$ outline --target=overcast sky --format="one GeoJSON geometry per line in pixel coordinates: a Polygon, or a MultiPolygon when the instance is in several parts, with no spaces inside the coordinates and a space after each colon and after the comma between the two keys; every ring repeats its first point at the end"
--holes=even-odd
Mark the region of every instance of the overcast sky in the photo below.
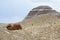
{"type": "Polygon", "coordinates": [[[60,7],[59,3],[60,5],[60,0],[0,0],[0,23],[12,23],[22,21],[26,16],[32,8],[42,5],[48,5],[52,7],[54,9],[58,11],[60,11],[60,7]]]}

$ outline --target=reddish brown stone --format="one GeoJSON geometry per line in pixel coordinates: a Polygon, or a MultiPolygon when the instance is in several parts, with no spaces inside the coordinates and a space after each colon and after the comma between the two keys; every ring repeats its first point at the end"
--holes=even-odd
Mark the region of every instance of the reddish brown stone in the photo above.
{"type": "Polygon", "coordinates": [[[21,25],[19,24],[8,24],[7,27],[8,30],[17,30],[22,29],[21,25]]]}

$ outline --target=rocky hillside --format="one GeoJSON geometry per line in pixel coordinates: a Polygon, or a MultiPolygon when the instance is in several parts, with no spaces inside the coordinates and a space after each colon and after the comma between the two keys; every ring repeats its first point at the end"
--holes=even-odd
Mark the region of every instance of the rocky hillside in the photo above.
{"type": "Polygon", "coordinates": [[[60,18],[57,16],[60,15],[59,12],[56,11],[51,8],[52,7],[46,6],[38,6],[40,7],[33,8],[27,16],[22,22],[18,22],[21,24],[22,28],[22,30],[9,30],[5,27],[9,24],[0,24],[0,40],[60,40],[60,18]],[[37,12],[36,13],[36,11],[37,11],[37,12]]]}
{"type": "Polygon", "coordinates": [[[53,14],[59,13],[57,11],[48,6],[39,6],[37,7],[32,9],[27,16],[26,19],[30,18],[34,16],[37,16],[43,14],[47,14],[48,13],[52,14],[55,13],[53,14]]]}

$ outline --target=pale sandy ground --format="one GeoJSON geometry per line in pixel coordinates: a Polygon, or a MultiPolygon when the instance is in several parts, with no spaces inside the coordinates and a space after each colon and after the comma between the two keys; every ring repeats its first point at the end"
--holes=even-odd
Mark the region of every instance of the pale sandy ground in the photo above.
{"type": "Polygon", "coordinates": [[[21,24],[23,29],[21,30],[13,30],[11,31],[6,29],[7,24],[0,24],[0,40],[60,40],[60,18],[59,18],[54,15],[46,14],[42,14],[44,15],[36,16],[30,19],[26,19],[19,24],[21,24]]]}

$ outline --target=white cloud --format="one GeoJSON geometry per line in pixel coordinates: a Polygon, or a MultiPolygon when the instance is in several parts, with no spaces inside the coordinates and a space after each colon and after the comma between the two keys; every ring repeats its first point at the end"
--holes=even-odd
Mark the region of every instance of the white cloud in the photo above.
{"type": "Polygon", "coordinates": [[[41,2],[60,2],[60,0],[30,0],[30,1],[34,2],[38,2],[36,3],[41,2]]]}
{"type": "Polygon", "coordinates": [[[59,7],[60,9],[60,5],[58,4],[60,4],[60,0],[25,0],[25,2],[29,5],[27,6],[31,5],[30,10],[35,7],[42,5],[47,5],[58,11],[60,11],[59,7]]]}
{"type": "Polygon", "coordinates": [[[34,1],[30,0],[32,3],[33,1],[33,5],[37,6],[44,5],[48,5],[52,7],[54,9],[60,12],[60,8],[59,10],[60,6],[59,3],[60,5],[60,0],[32,0],[34,1]]]}

